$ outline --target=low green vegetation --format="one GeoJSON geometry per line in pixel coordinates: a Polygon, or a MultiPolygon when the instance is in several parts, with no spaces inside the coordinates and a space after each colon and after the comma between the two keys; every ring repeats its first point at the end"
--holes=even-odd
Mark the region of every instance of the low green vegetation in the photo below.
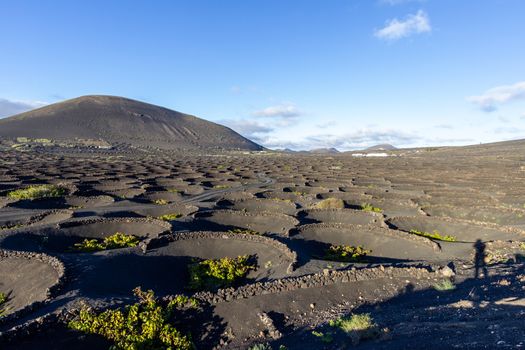
{"type": "Polygon", "coordinates": [[[312,335],[313,335],[318,338],[319,338],[320,341],[324,343],[332,343],[333,341],[333,337],[331,333],[327,333],[318,331],[313,330],[315,331],[312,331],[312,335]]]}
{"type": "Polygon", "coordinates": [[[433,285],[434,289],[438,291],[450,291],[455,289],[456,287],[453,282],[449,279],[446,279],[433,285]]]}
{"type": "Polygon", "coordinates": [[[272,347],[267,343],[259,343],[261,344],[256,344],[247,349],[249,350],[272,350],[272,347]]]}
{"type": "Polygon", "coordinates": [[[292,193],[297,196],[306,196],[307,194],[305,192],[297,191],[293,191],[292,193]]]}
{"type": "Polygon", "coordinates": [[[232,229],[227,231],[229,232],[228,233],[235,234],[239,234],[256,235],[261,235],[261,233],[257,231],[249,229],[232,229]]]}
{"type": "Polygon", "coordinates": [[[170,214],[165,214],[158,217],[158,219],[165,221],[172,221],[177,219],[183,216],[179,213],[172,213],[170,214]]]}
{"type": "Polygon", "coordinates": [[[175,188],[169,188],[167,191],[171,193],[182,193],[182,191],[175,188]]]}
{"type": "Polygon", "coordinates": [[[371,253],[371,250],[367,250],[360,246],[355,247],[347,245],[331,245],[325,252],[324,259],[327,260],[345,262],[353,262],[358,261],[363,258],[368,254],[371,253]]]}
{"type": "Polygon", "coordinates": [[[374,322],[370,314],[366,313],[367,314],[356,314],[329,321],[329,326],[337,329],[341,331],[350,338],[353,345],[357,345],[362,340],[370,339],[379,337],[384,332],[389,331],[386,328],[381,330],[379,328],[374,322]]]}
{"type": "Polygon", "coordinates": [[[228,287],[232,285],[240,279],[244,278],[250,270],[255,269],[255,266],[250,263],[251,257],[252,256],[245,255],[234,258],[225,257],[218,259],[210,259],[201,261],[189,266],[190,279],[189,286],[193,290],[214,289],[228,287]]]}
{"type": "Polygon", "coordinates": [[[327,198],[317,203],[315,206],[316,209],[341,209],[345,208],[345,204],[343,200],[342,199],[334,198],[327,198]]]}
{"type": "Polygon", "coordinates": [[[168,201],[164,199],[158,199],[154,201],[155,204],[160,205],[167,205],[168,203],[168,201]]]}
{"type": "Polygon", "coordinates": [[[74,250],[82,252],[92,252],[111,249],[117,249],[121,248],[134,247],[138,245],[139,239],[135,236],[118,232],[110,236],[106,237],[102,240],[98,239],[85,239],[80,243],[74,244],[73,249],[74,250]]]}
{"type": "Polygon", "coordinates": [[[447,235],[442,236],[437,230],[435,230],[431,233],[415,230],[410,230],[410,233],[413,234],[420,236],[426,237],[428,238],[442,241],[455,242],[458,240],[455,236],[447,235]]]}
{"type": "Polygon", "coordinates": [[[365,203],[361,204],[361,210],[369,212],[373,212],[380,213],[382,212],[382,209],[377,207],[374,207],[372,204],[368,203],[365,203]]]}
{"type": "Polygon", "coordinates": [[[212,187],[215,189],[227,189],[231,187],[228,185],[216,185],[212,187]]]}
{"type": "Polygon", "coordinates": [[[20,200],[34,199],[47,198],[53,198],[65,196],[67,193],[67,189],[59,186],[53,185],[32,185],[23,189],[19,189],[9,192],[7,195],[8,198],[20,200]]]}
{"type": "Polygon", "coordinates": [[[0,293],[0,317],[3,317],[6,311],[4,307],[6,302],[8,301],[8,297],[5,293],[1,292],[0,293]]]}
{"type": "Polygon", "coordinates": [[[189,350],[195,348],[189,336],[184,334],[175,327],[175,312],[182,306],[179,301],[172,301],[163,307],[156,299],[152,290],[144,292],[139,288],[135,288],[134,293],[139,298],[138,302],[123,309],[108,310],[98,313],[87,307],[82,308],[77,318],[68,324],[69,328],[86,333],[100,335],[115,344],[109,349],[136,350],[153,350],[168,349],[189,350]]]}
{"type": "Polygon", "coordinates": [[[25,226],[22,224],[11,224],[13,225],[0,226],[0,231],[5,230],[9,230],[19,228],[25,226]]]}
{"type": "Polygon", "coordinates": [[[377,327],[372,318],[369,314],[355,314],[350,316],[344,317],[329,321],[329,325],[339,329],[345,333],[348,333],[356,331],[374,330],[377,327]]]}

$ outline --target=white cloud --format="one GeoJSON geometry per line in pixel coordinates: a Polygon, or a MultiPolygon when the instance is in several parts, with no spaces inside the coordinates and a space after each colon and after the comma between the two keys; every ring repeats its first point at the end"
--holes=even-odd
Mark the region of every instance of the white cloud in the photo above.
{"type": "Polygon", "coordinates": [[[385,27],[375,31],[374,35],[378,38],[388,40],[390,41],[400,39],[412,35],[432,31],[428,15],[424,11],[420,10],[415,14],[409,14],[404,20],[394,19],[387,21],[385,27]]]}
{"type": "Polygon", "coordinates": [[[227,119],[218,122],[229,127],[243,136],[248,138],[256,142],[260,142],[261,139],[265,139],[269,133],[273,133],[274,128],[267,126],[261,124],[255,121],[247,120],[241,120],[227,119]]]}
{"type": "Polygon", "coordinates": [[[466,100],[477,105],[485,112],[491,112],[496,110],[499,105],[507,103],[511,101],[521,99],[525,99],[525,81],[521,81],[512,85],[500,86],[492,88],[488,90],[484,93],[480,95],[476,96],[470,96],[466,100]]]}
{"type": "Polygon", "coordinates": [[[0,98],[0,118],[11,116],[17,114],[33,109],[44,106],[48,103],[38,101],[27,101],[11,100],[0,98]]]}
{"type": "Polygon", "coordinates": [[[284,103],[277,105],[268,107],[254,112],[253,115],[259,117],[270,117],[289,118],[293,118],[297,117],[301,115],[301,113],[295,105],[291,103],[284,103]]]}
{"type": "Polygon", "coordinates": [[[336,148],[340,150],[348,150],[364,148],[379,144],[389,143],[395,146],[408,146],[421,141],[421,137],[415,134],[409,133],[403,131],[390,129],[373,129],[363,128],[350,133],[340,134],[320,134],[310,135],[295,141],[291,141],[274,137],[270,135],[261,143],[268,148],[287,148],[297,150],[306,150],[322,148],[336,148]]]}

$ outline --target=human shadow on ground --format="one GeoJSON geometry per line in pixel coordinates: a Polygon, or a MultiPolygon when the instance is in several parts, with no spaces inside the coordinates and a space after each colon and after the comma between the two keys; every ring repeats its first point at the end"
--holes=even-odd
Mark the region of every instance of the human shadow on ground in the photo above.
{"type": "MultiPolygon", "coordinates": [[[[414,285],[409,284],[395,297],[374,303],[368,303],[357,307],[348,314],[370,314],[377,327],[377,331],[371,339],[360,339],[357,349],[436,349],[463,348],[490,349],[503,344],[510,347],[518,345],[525,338],[525,330],[522,326],[521,315],[525,315],[525,292],[522,287],[525,268],[524,264],[502,265],[498,266],[511,272],[500,273],[493,267],[493,272],[483,278],[476,274],[476,268],[472,273],[472,277],[454,285],[450,290],[439,290],[431,287],[421,290],[416,290],[414,285]]],[[[312,334],[311,328],[301,328],[272,343],[272,348],[276,349],[283,344],[289,349],[316,349],[353,348],[351,340],[361,333],[354,331],[347,333],[325,324],[316,330],[327,337],[312,334]]]]}

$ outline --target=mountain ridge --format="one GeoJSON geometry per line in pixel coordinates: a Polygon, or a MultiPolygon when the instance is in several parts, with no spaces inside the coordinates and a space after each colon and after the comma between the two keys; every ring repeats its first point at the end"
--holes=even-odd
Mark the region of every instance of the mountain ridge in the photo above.
{"type": "Polygon", "coordinates": [[[7,138],[25,137],[34,138],[48,138],[58,140],[85,139],[94,139],[103,140],[111,144],[128,144],[141,147],[154,147],[166,149],[194,149],[207,148],[233,150],[262,150],[263,147],[240,135],[228,127],[193,116],[151,104],[123,97],[106,95],[87,95],[42,107],[6,118],[0,119],[0,137],[7,138]]]}

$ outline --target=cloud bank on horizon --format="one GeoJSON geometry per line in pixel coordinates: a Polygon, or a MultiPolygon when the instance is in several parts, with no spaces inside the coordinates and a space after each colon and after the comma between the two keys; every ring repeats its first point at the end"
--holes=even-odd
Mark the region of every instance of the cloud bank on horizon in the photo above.
{"type": "Polygon", "coordinates": [[[11,100],[3,98],[0,98],[0,118],[6,117],[21,113],[37,108],[42,107],[48,104],[47,102],[37,101],[25,101],[11,100]]]}

